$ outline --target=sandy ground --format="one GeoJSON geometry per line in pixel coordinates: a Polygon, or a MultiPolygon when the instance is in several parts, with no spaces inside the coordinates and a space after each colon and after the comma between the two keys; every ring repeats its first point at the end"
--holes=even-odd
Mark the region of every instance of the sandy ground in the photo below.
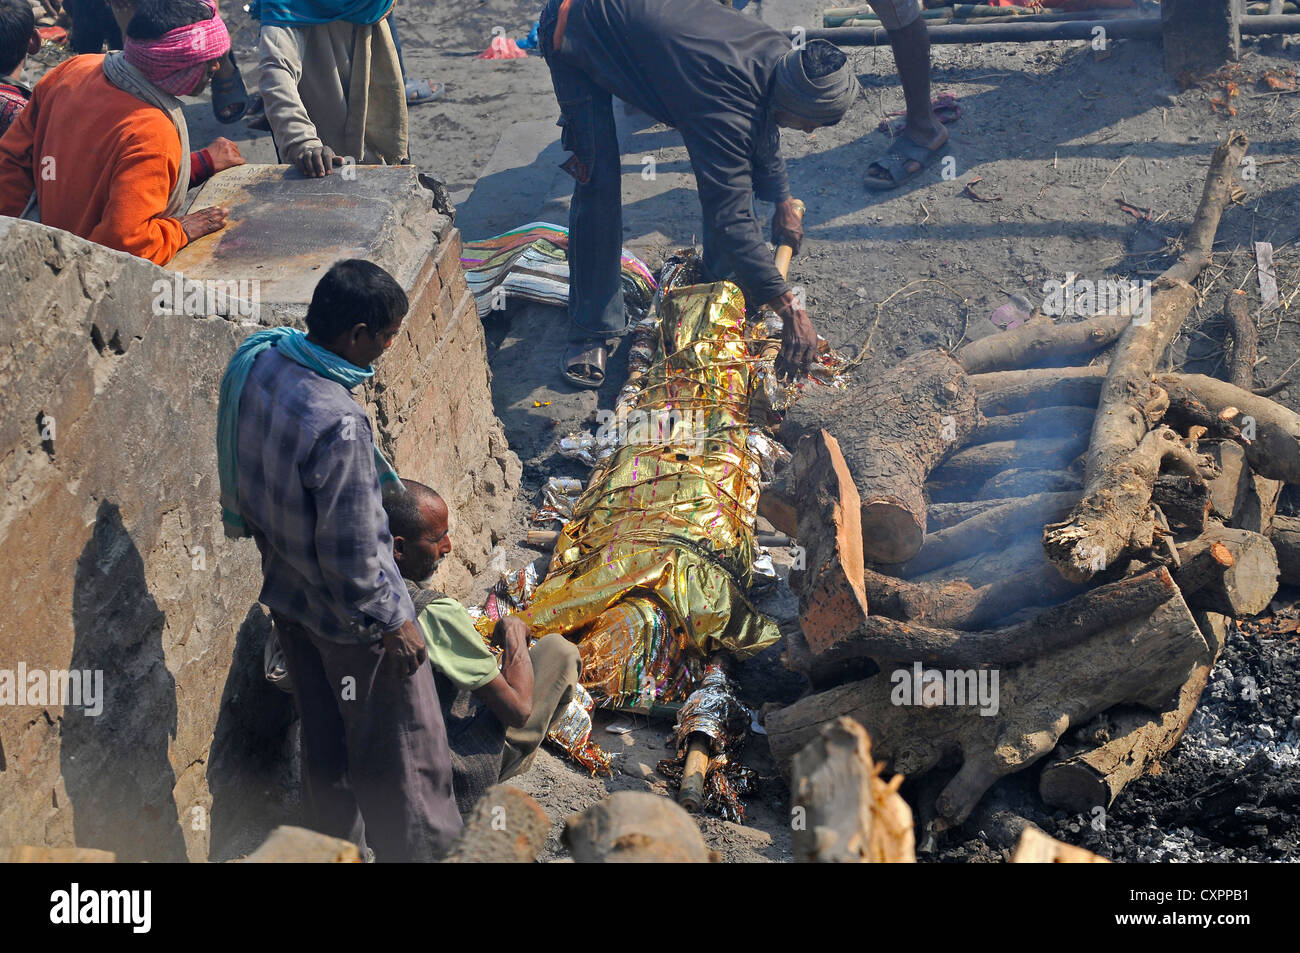
{"type": "MultiPolygon", "coordinates": [[[[1233,118],[1212,110],[1208,90],[1179,88],[1163,72],[1157,44],[1122,41],[1101,61],[1083,42],[934,48],[934,92],[955,94],[964,114],[951,128],[949,177],[939,165],[894,193],[870,193],[860,182],[867,166],[888,144],[875,125],[903,101],[888,49],[851,51],[866,92],[842,124],[810,135],[786,132],[783,143],[795,195],[807,201],[806,242],[792,269],[819,331],[846,354],[867,349],[864,374],[920,349],[955,345],[995,330],[986,317],[1013,292],[1041,302],[1044,282],[1074,273],[1090,279],[1155,277],[1194,212],[1211,150],[1231,127],[1247,131],[1256,165],[1244,200],[1224,214],[1213,267],[1202,281],[1205,298],[1174,349],[1180,363],[1191,350],[1190,368],[1221,373],[1223,330],[1216,317],[1226,289],[1244,287],[1255,310],[1259,306],[1252,242],[1272,242],[1284,307],[1256,316],[1261,336],[1257,386],[1276,381],[1300,356],[1300,261],[1295,244],[1300,228],[1300,96],[1266,94],[1251,80],[1269,66],[1300,67],[1298,48],[1268,57],[1249,44],[1233,118]],[[1151,222],[1138,222],[1118,202],[1152,210],[1151,222]],[[982,202],[962,193],[976,177],[982,202]]],[[[496,62],[476,59],[498,27],[515,39],[525,36],[541,4],[503,0],[454,5],[400,0],[396,12],[408,73],[447,83],[444,99],[411,109],[411,158],[447,184],[460,208],[457,223],[468,240],[539,219],[566,223],[569,186],[559,168],[557,108],[541,57],[496,62]]],[[[538,556],[519,545],[540,484],[551,474],[587,475],[555,453],[555,437],[590,424],[597,408],[611,408],[621,380],[619,355],[601,392],[575,392],[556,373],[564,318],[555,310],[527,306],[487,324],[497,410],[526,468],[516,508],[518,534],[506,551],[513,566],[538,556]]],[[[626,246],[655,266],[667,249],[696,240],[699,208],[684,148],[675,132],[620,110],[626,246]],[[654,177],[642,174],[653,156],[654,177]]],[[[546,750],[519,785],[538,798],[556,824],[546,859],[564,858],[557,834],[566,816],[617,789],[667,790],[654,771],[668,725],[639,722],[625,735],[602,730],[625,715],[597,717],[598,741],[621,756],[612,779],[593,779],[546,750]]],[[[750,743],[748,758],[764,778],[744,826],[705,818],[700,827],[725,860],[776,861],[790,859],[787,794],[759,735],[750,743]]],[[[801,689],[770,652],[740,669],[749,702],[790,701],[801,689]]],[[[269,136],[214,123],[206,101],[187,107],[196,144],[219,133],[237,139],[251,161],[275,161],[269,136]]],[[[806,0],[765,0],[746,9],[780,29],[820,26],[820,5],[806,0]]],[[[253,26],[233,3],[223,2],[249,82],[254,79],[253,26]]],[[[1130,839],[1094,846],[1133,859],[1160,859],[1130,839]]],[[[964,832],[975,846],[948,853],[952,859],[998,859],[998,852],[978,849],[978,832],[964,832]]],[[[779,586],[768,605],[780,619],[794,612],[789,591],[779,586]]],[[[1288,693],[1274,714],[1284,733],[1300,701],[1288,693]]],[[[1148,778],[1131,811],[1160,801],[1148,778]]],[[[1277,398],[1300,410],[1300,386],[1277,398]]],[[[1064,817],[1056,829],[1069,838],[1072,820],[1064,817]]]]}

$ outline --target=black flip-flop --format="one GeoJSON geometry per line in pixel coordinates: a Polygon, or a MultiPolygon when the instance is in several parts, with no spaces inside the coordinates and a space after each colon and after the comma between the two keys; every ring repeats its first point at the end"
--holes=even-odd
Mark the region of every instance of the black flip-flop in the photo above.
{"type": "Polygon", "coordinates": [[[231,53],[230,58],[234,71],[234,77],[222,80],[215,75],[211,79],[212,97],[212,106],[214,115],[220,123],[231,124],[242,118],[248,110],[249,100],[247,88],[231,53]],[[222,111],[232,106],[240,106],[238,110],[224,116],[222,111]]]}
{"type": "Polygon", "coordinates": [[[938,158],[948,145],[947,141],[933,149],[922,146],[905,137],[899,137],[886,155],[872,162],[870,166],[879,166],[890,177],[888,181],[882,178],[864,177],[864,184],[868,189],[882,191],[895,189],[919,175],[938,158]],[[907,170],[907,162],[917,162],[920,166],[911,172],[907,170]]]}
{"type": "Polygon", "coordinates": [[[586,389],[597,389],[604,383],[607,349],[604,341],[581,341],[571,343],[566,347],[561,364],[561,372],[565,379],[575,386],[586,389]],[[586,373],[581,372],[583,368],[588,369],[586,373]]]}

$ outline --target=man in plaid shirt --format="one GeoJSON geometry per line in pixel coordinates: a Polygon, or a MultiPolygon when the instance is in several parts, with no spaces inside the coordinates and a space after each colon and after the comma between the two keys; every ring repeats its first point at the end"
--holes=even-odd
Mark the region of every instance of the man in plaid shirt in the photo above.
{"type": "Polygon", "coordinates": [[[449,750],[437,692],[411,600],[393,558],[370,421],[348,391],[373,373],[370,365],[394,340],[409,305],[405,293],[386,271],[364,260],[337,262],[317,285],[306,318],[308,335],[285,328],[260,332],[240,347],[226,378],[242,365],[247,377],[232,389],[229,403],[237,407],[237,499],[226,522],[242,523],[262,552],[264,582],[259,599],[272,610],[300,716],[305,794],[318,831],[353,840],[366,855],[368,843],[382,861],[436,860],[447,850],[462,824],[453,797],[449,750]]]}

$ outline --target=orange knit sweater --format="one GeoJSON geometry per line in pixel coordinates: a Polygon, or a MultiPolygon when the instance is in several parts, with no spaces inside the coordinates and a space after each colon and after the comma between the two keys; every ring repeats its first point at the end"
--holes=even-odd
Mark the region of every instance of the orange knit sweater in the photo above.
{"type": "Polygon", "coordinates": [[[31,101],[0,139],[0,215],[20,216],[35,188],[43,223],[165,266],[188,241],[178,219],[161,217],[182,165],[180,138],[168,114],[109,83],[102,69],[103,55],[80,55],[54,68],[36,85],[31,101]]]}

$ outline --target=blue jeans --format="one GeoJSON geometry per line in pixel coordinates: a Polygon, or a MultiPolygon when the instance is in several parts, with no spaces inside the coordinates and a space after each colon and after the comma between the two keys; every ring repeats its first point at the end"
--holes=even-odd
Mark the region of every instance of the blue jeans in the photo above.
{"type": "Polygon", "coordinates": [[[548,65],[560,111],[561,143],[571,156],[561,167],[576,179],[570,210],[568,255],[570,270],[569,314],[572,340],[614,337],[628,330],[621,279],[622,224],[621,205],[621,157],[610,94],[596,84],[583,70],[565,61],[552,45],[560,0],[548,0],[539,18],[539,45],[548,65]]]}

